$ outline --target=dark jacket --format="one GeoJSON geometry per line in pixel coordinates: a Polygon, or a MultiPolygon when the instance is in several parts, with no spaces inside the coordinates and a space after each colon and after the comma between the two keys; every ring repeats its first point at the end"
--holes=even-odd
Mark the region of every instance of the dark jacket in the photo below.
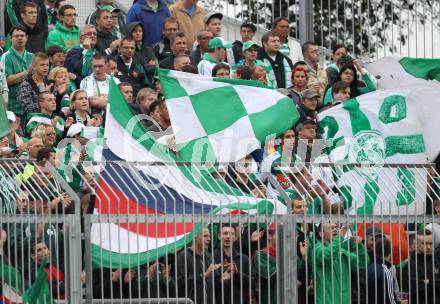
{"type": "MultiPolygon", "coordinates": [[[[126,35],[125,28],[125,19],[124,15],[121,10],[118,14],[118,25],[122,35],[124,36],[126,35]]],[[[95,10],[86,18],[85,23],[86,24],[92,24],[96,26],[96,17],[97,13],[101,6],[99,5],[97,5],[95,10]]],[[[120,8],[114,3],[111,5],[115,8],[120,8]]]]}
{"type": "Polygon", "coordinates": [[[153,51],[157,59],[160,61],[166,58],[172,54],[172,51],[170,45],[170,40],[166,38],[163,38],[163,39],[155,44],[154,43],[153,50],[153,51]]]}
{"type": "Polygon", "coordinates": [[[377,259],[375,263],[370,264],[368,267],[368,303],[373,304],[397,304],[394,293],[394,281],[393,276],[391,270],[391,263],[377,259]]]}
{"type": "Polygon", "coordinates": [[[38,5],[37,14],[38,12],[37,19],[36,28],[43,33],[44,37],[47,37],[48,31],[48,21],[47,12],[44,0],[7,0],[6,3],[4,13],[5,29],[5,33],[9,33],[10,29],[15,25],[17,25],[21,22],[21,18],[20,9],[25,3],[29,1],[34,3],[38,5]]]}
{"type": "Polygon", "coordinates": [[[202,60],[203,55],[201,54],[200,47],[198,44],[197,47],[193,50],[190,53],[191,62],[197,67],[199,62],[202,60]]]}
{"type": "Polygon", "coordinates": [[[28,39],[26,45],[26,50],[31,53],[44,52],[46,51],[45,47],[46,39],[46,33],[42,30],[35,26],[34,28],[30,28],[24,24],[22,24],[26,29],[26,31],[28,35],[28,39]]]}
{"type": "Polygon", "coordinates": [[[115,55],[117,51],[110,53],[110,50],[107,50],[112,42],[118,38],[111,33],[113,32],[107,32],[101,31],[97,29],[97,38],[96,49],[104,54],[109,55],[115,55]]]}
{"type": "Polygon", "coordinates": [[[403,276],[402,281],[402,291],[409,293],[409,297],[410,303],[434,303],[434,298],[436,299],[436,303],[440,297],[440,261],[432,255],[419,254],[415,252],[410,257],[407,265],[403,268],[403,272],[408,275],[403,276]]]}
{"type": "Polygon", "coordinates": [[[274,72],[278,88],[285,88],[286,84],[286,80],[283,62],[284,59],[286,59],[291,69],[293,68],[293,64],[290,58],[289,58],[285,56],[280,52],[278,52],[276,56],[275,61],[265,52],[264,48],[260,48],[258,56],[257,60],[258,59],[263,60],[265,59],[269,61],[271,65],[274,72]]]}
{"type": "Polygon", "coordinates": [[[241,60],[244,59],[243,53],[242,49],[243,45],[242,41],[237,40],[233,42],[233,46],[232,49],[234,55],[234,59],[236,64],[241,60]]]}
{"type": "Polygon", "coordinates": [[[171,16],[169,10],[167,6],[162,0],[158,0],[158,7],[155,13],[147,4],[146,0],[134,0],[133,6],[128,10],[127,24],[137,21],[142,23],[144,29],[147,29],[147,33],[144,36],[144,41],[147,45],[151,47],[162,39],[162,32],[163,24],[165,19],[171,16]]]}
{"type": "Polygon", "coordinates": [[[215,289],[216,302],[225,303],[225,304],[230,303],[250,303],[252,295],[252,289],[254,284],[252,272],[249,266],[249,260],[248,256],[237,251],[233,250],[231,257],[226,257],[223,252],[223,248],[219,247],[214,251],[213,258],[213,264],[223,264],[226,262],[236,264],[238,270],[229,281],[222,282],[221,277],[225,269],[221,268],[217,271],[217,280],[214,285],[215,289]]]}
{"type": "Polygon", "coordinates": [[[86,55],[86,60],[84,60],[84,52],[83,54],[84,49],[80,46],[75,46],[68,52],[65,60],[64,65],[68,70],[70,72],[76,74],[75,85],[79,88],[82,80],[87,76],[91,75],[93,72],[91,64],[92,59],[93,55],[97,52],[97,49],[91,49],[86,55]]]}
{"type": "MultiPolygon", "coordinates": [[[[39,112],[40,110],[38,99],[38,95],[41,93],[39,88],[35,83],[32,77],[32,74],[28,74],[28,75],[20,85],[18,91],[17,100],[21,105],[25,116],[30,113],[39,112]]],[[[44,81],[44,88],[47,84],[46,78],[44,81]]]]}
{"type": "Polygon", "coordinates": [[[173,55],[171,55],[159,62],[159,67],[165,69],[174,69],[174,60],[175,56],[173,55]]]}
{"type": "Polygon", "coordinates": [[[132,63],[129,70],[123,61],[120,55],[116,57],[118,72],[115,76],[122,82],[127,82],[131,84],[133,88],[133,96],[137,96],[137,94],[141,88],[152,85],[147,78],[145,71],[141,63],[135,58],[132,59],[132,63]]]}
{"type": "MultiPolygon", "coordinates": [[[[152,60],[157,60],[156,56],[155,56],[152,48],[147,46],[145,43],[141,42],[136,44],[135,54],[134,57],[143,65],[144,69],[149,76],[152,77],[154,76],[156,65],[152,65],[148,63],[152,60]]],[[[138,25],[143,25],[139,22],[133,22],[129,24],[128,24],[126,28],[128,38],[132,38],[132,33],[134,28],[138,25]]],[[[145,29],[144,32],[145,34],[145,29]]]]}

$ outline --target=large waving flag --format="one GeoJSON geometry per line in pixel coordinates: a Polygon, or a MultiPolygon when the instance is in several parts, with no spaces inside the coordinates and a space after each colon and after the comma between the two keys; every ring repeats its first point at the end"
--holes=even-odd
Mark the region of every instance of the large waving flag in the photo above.
{"type": "Polygon", "coordinates": [[[417,106],[417,96],[410,90],[404,91],[378,91],[363,95],[322,112],[319,115],[320,127],[326,141],[330,162],[341,163],[359,163],[376,166],[367,168],[354,168],[342,170],[337,175],[337,183],[347,204],[348,212],[352,214],[424,214],[425,210],[426,186],[426,172],[422,169],[401,167],[389,168],[383,168],[383,164],[426,164],[426,142],[423,135],[423,129],[419,120],[417,106]]]}
{"type": "Polygon", "coordinates": [[[161,70],[160,78],[177,145],[181,158],[192,161],[201,160],[211,160],[225,162],[234,162],[239,160],[260,147],[262,143],[266,142],[267,137],[277,136],[295,124],[299,117],[297,110],[291,99],[276,91],[262,86],[259,82],[239,80],[214,78],[176,71],[161,70]]]}
{"type": "Polygon", "coordinates": [[[440,130],[440,120],[437,116],[440,111],[440,103],[439,99],[440,93],[440,59],[426,59],[401,57],[386,57],[366,65],[366,67],[371,74],[377,78],[378,82],[378,89],[383,90],[410,90],[413,97],[408,100],[415,106],[415,115],[419,116],[420,125],[425,141],[426,151],[430,161],[434,161],[440,153],[440,142],[438,139],[438,130],[440,130]]]}
{"type": "Polygon", "coordinates": [[[7,135],[8,135],[11,130],[10,127],[6,112],[6,108],[4,103],[4,99],[1,93],[0,96],[0,139],[1,139],[7,135]]]}
{"type": "MultiPolygon", "coordinates": [[[[276,200],[262,200],[246,195],[215,178],[206,170],[202,170],[193,166],[182,166],[175,162],[179,160],[175,154],[148,134],[143,126],[125,101],[114,81],[111,82],[105,132],[106,146],[103,152],[103,158],[108,161],[100,176],[95,212],[101,214],[188,214],[207,215],[234,210],[242,210],[249,213],[269,214],[286,212],[285,206],[276,200]],[[154,162],[165,163],[165,165],[156,165],[138,163],[127,166],[125,162],[154,162]]],[[[192,237],[200,231],[201,227],[190,222],[182,223],[154,221],[150,222],[126,223],[93,223],[91,236],[92,248],[92,258],[94,266],[128,268],[151,261],[184,246],[192,241],[192,237]]]]}

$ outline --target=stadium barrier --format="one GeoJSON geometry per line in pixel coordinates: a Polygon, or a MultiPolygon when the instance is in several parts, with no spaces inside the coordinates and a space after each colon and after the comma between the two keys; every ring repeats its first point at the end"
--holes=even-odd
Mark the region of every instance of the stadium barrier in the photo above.
{"type": "Polygon", "coordinates": [[[197,164],[131,163],[111,161],[83,163],[58,168],[19,160],[1,160],[0,165],[2,216],[2,297],[26,293],[37,279],[42,255],[48,260],[49,292],[56,303],[214,303],[278,303],[364,303],[375,296],[375,303],[382,303],[384,295],[392,294],[396,301],[415,303],[438,303],[440,289],[438,239],[440,219],[435,213],[438,199],[438,174],[431,165],[390,165],[374,166],[354,164],[280,164],[265,172],[264,166],[256,173],[255,164],[197,164]],[[380,209],[368,209],[367,202],[381,205],[380,209]],[[292,183],[297,191],[283,190],[287,183],[292,183]],[[184,170],[186,179],[178,179],[177,169],[184,170]],[[225,181],[242,192],[231,192],[233,187],[225,187],[225,181]],[[49,193],[48,205],[42,202],[49,193]],[[208,183],[210,176],[214,177],[214,182],[208,183]]]}

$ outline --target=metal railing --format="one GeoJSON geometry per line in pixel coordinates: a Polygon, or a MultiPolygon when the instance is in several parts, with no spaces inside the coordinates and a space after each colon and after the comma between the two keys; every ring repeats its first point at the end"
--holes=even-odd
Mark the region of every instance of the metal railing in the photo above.
{"type": "MultiPolygon", "coordinates": [[[[49,288],[52,298],[58,302],[79,303],[211,303],[214,299],[220,303],[364,303],[374,296],[376,303],[382,303],[383,290],[391,289],[394,298],[410,299],[412,303],[439,303],[438,269],[440,210],[438,175],[431,165],[384,165],[380,174],[392,174],[394,168],[406,169],[428,177],[416,179],[416,183],[423,182],[426,190],[413,196],[412,204],[424,204],[426,210],[364,214],[358,210],[353,213],[347,203],[348,197],[337,177],[351,168],[360,174],[365,170],[371,173],[371,166],[348,164],[276,164],[269,170],[251,163],[239,164],[175,164],[110,162],[72,163],[70,168],[15,160],[1,160],[2,229],[7,233],[7,242],[3,241],[2,267],[18,269],[23,278],[20,290],[25,291],[35,281],[39,263],[39,251],[46,241],[51,272],[49,288]],[[53,234],[43,225],[51,225],[64,238],[62,243],[53,242],[53,234]],[[49,195],[47,206],[36,200],[34,195],[49,195]],[[391,273],[395,282],[392,286],[383,276],[391,273]],[[34,166],[33,174],[29,173],[29,166],[34,166]],[[54,249],[63,248],[63,255],[54,249]],[[55,269],[63,273],[63,280],[55,269]],[[6,197],[13,204],[7,205],[6,197]],[[282,189],[289,184],[291,189],[282,189]]],[[[10,275],[1,278],[3,292],[14,285],[10,275]]],[[[385,184],[383,190],[394,194],[394,186],[385,184]]],[[[412,193],[408,183],[402,182],[402,187],[412,193]]],[[[396,203],[396,198],[389,196],[389,203],[396,203]]]]}

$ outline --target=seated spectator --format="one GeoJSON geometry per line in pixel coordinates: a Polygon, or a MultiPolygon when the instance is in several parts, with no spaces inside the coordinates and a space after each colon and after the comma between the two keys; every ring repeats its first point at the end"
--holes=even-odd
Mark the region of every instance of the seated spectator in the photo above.
{"type": "Polygon", "coordinates": [[[109,57],[111,58],[107,58],[106,69],[106,74],[111,76],[115,76],[118,72],[117,66],[117,62],[115,58],[113,57],[109,57]]]}
{"type": "Polygon", "coordinates": [[[39,27],[37,23],[38,15],[42,13],[37,4],[28,0],[20,9],[21,23],[27,30],[28,39],[26,45],[26,50],[31,53],[44,52],[46,48],[45,43],[47,32],[47,20],[45,25],[41,24],[39,26],[46,26],[46,28],[39,27]]]}
{"type": "Polygon", "coordinates": [[[142,64],[147,74],[151,78],[155,72],[156,66],[158,62],[154,54],[153,50],[144,43],[144,30],[140,22],[134,22],[127,25],[127,37],[132,38],[135,42],[136,47],[135,49],[135,53],[134,57],[142,64]]]}
{"type": "Polygon", "coordinates": [[[235,249],[234,244],[237,240],[237,226],[229,223],[224,223],[219,225],[218,232],[218,238],[220,243],[213,253],[213,264],[222,264],[222,267],[217,271],[220,279],[215,281],[215,298],[222,303],[251,303],[253,284],[255,286],[248,256],[235,249]]]}
{"type": "Polygon", "coordinates": [[[350,272],[367,268],[368,262],[368,256],[365,248],[362,244],[362,239],[357,236],[351,237],[348,239],[343,239],[346,235],[346,229],[340,229],[337,224],[321,223],[317,228],[319,240],[317,239],[314,247],[312,257],[314,262],[312,263],[314,278],[314,285],[315,299],[316,303],[350,303],[350,295],[351,291],[350,282],[350,272]],[[337,284],[329,284],[329,282],[337,282],[337,284]]]}
{"type": "Polygon", "coordinates": [[[324,95],[328,83],[327,80],[327,74],[324,68],[319,65],[321,52],[318,44],[312,41],[310,41],[303,44],[302,49],[303,56],[306,63],[308,67],[308,77],[309,75],[307,86],[309,88],[313,88],[320,96],[318,106],[321,107],[323,103],[324,95]]]}
{"type": "Polygon", "coordinates": [[[57,138],[55,128],[51,125],[42,123],[38,123],[33,129],[31,134],[30,135],[31,138],[39,138],[42,140],[44,148],[54,148],[57,141],[57,138]]]}
{"type": "Polygon", "coordinates": [[[329,106],[333,106],[346,101],[350,99],[351,97],[351,90],[350,83],[340,80],[341,81],[336,81],[332,86],[332,96],[333,98],[329,106]]]}
{"type": "Polygon", "coordinates": [[[247,80],[251,80],[252,76],[252,69],[245,65],[239,65],[236,69],[234,74],[232,75],[236,76],[233,78],[247,80]]]}
{"type": "Polygon", "coordinates": [[[190,53],[191,60],[196,66],[203,59],[203,55],[207,52],[209,43],[212,38],[212,33],[206,30],[202,30],[197,33],[197,45],[190,53]]]}
{"type": "Polygon", "coordinates": [[[172,55],[172,52],[170,44],[170,39],[173,35],[179,31],[179,26],[177,20],[171,17],[164,19],[162,34],[162,40],[154,44],[153,49],[155,55],[158,61],[159,62],[172,55]]]}
{"type": "Polygon", "coordinates": [[[181,54],[186,54],[188,53],[188,49],[187,40],[183,32],[177,32],[170,37],[170,45],[172,53],[171,55],[161,61],[160,61],[159,65],[161,68],[168,69],[174,69],[174,65],[173,67],[175,57],[181,54]]]}
{"type": "Polygon", "coordinates": [[[32,243],[31,250],[31,257],[32,261],[30,271],[30,279],[31,283],[34,283],[36,279],[36,274],[40,266],[45,258],[47,262],[46,267],[47,279],[50,285],[50,289],[52,294],[53,299],[64,300],[65,298],[65,283],[64,274],[63,270],[58,268],[54,262],[54,264],[50,263],[51,259],[51,254],[50,250],[45,242],[41,239],[37,239],[32,243]]]}
{"type": "Polygon", "coordinates": [[[4,8],[4,17],[5,33],[10,33],[11,29],[15,26],[22,22],[21,9],[28,1],[33,3],[37,5],[38,10],[36,26],[39,29],[43,31],[45,37],[47,36],[48,30],[48,26],[47,11],[46,6],[43,0],[17,0],[8,2],[8,9],[4,8]]]}
{"type": "Polygon", "coordinates": [[[316,125],[318,124],[317,109],[317,107],[319,95],[317,92],[312,89],[306,89],[301,92],[300,97],[300,102],[296,106],[298,110],[298,112],[300,116],[299,121],[304,121],[311,118],[315,121],[316,125]]]}
{"type": "Polygon", "coordinates": [[[198,66],[199,74],[202,75],[210,76],[213,74],[212,71],[215,65],[219,63],[223,63],[225,59],[226,53],[226,48],[231,48],[231,44],[225,44],[220,38],[216,37],[211,40],[208,45],[208,51],[204,54],[203,59],[199,62],[198,66]]]}
{"type": "Polygon", "coordinates": [[[8,138],[8,145],[12,150],[18,149],[20,154],[23,155],[24,152],[26,152],[28,139],[24,137],[19,135],[17,132],[20,128],[20,122],[19,120],[13,112],[9,111],[7,111],[7,116],[10,126],[11,130],[7,136],[8,138]]]}
{"type": "Polygon", "coordinates": [[[108,56],[115,56],[120,45],[121,40],[114,36],[112,31],[113,27],[112,13],[113,7],[109,6],[104,6],[103,9],[98,10],[96,16],[96,23],[97,37],[96,48],[98,52],[104,53],[108,56]]]}
{"type": "Polygon", "coordinates": [[[48,76],[48,80],[53,81],[53,89],[52,91],[56,97],[57,108],[56,112],[65,117],[69,114],[69,110],[70,100],[69,96],[72,92],[76,90],[76,85],[73,81],[69,80],[69,74],[66,68],[62,67],[54,67],[50,72],[48,76]]]}
{"type": "MultiPolygon", "coordinates": [[[[339,75],[335,82],[339,81],[343,81],[350,84],[350,99],[366,93],[371,92],[376,90],[376,86],[370,77],[368,72],[362,68],[361,64],[358,60],[354,60],[352,64],[347,64],[340,69],[339,75]],[[360,88],[358,81],[358,71],[360,72],[364,81],[366,86],[360,88]]],[[[326,93],[324,99],[324,105],[329,104],[332,100],[333,91],[331,87],[326,93]]]]}
{"type": "Polygon", "coordinates": [[[35,138],[30,138],[27,144],[27,149],[26,153],[21,154],[23,155],[22,159],[31,160],[31,161],[35,161],[37,157],[38,151],[44,147],[44,145],[42,139],[38,137],[33,137],[35,138]]]}
{"type": "Polygon", "coordinates": [[[251,41],[248,41],[243,44],[242,56],[240,57],[244,58],[237,62],[237,63],[233,68],[234,70],[237,66],[242,65],[244,65],[249,67],[252,68],[256,65],[260,65],[264,66],[264,64],[261,60],[257,60],[258,52],[259,48],[258,44],[255,43],[251,41]]]}
{"type": "Polygon", "coordinates": [[[295,127],[295,131],[298,137],[298,140],[294,149],[295,153],[297,153],[298,157],[305,162],[313,162],[316,158],[322,154],[322,147],[318,145],[319,143],[315,145],[318,134],[317,124],[314,118],[308,117],[302,121],[298,121],[295,127]]]}
{"type": "Polygon", "coordinates": [[[126,82],[130,83],[133,89],[133,94],[137,95],[138,91],[142,88],[151,85],[151,82],[148,78],[141,62],[135,57],[135,41],[129,38],[124,38],[121,42],[119,53],[116,59],[118,66],[118,73],[114,76],[122,82],[126,82]]]}
{"type": "Polygon", "coordinates": [[[158,112],[159,116],[157,121],[155,118],[155,123],[150,127],[148,128],[148,132],[153,132],[154,136],[156,139],[169,134],[172,133],[171,123],[170,120],[168,110],[164,99],[157,101],[150,105],[150,113],[152,112],[154,107],[158,106],[158,112]]]}
{"type": "Polygon", "coordinates": [[[179,54],[174,58],[173,69],[177,71],[182,71],[183,66],[187,65],[191,65],[191,63],[190,56],[186,54],[179,54]]]}
{"type": "Polygon", "coordinates": [[[290,26],[289,19],[285,17],[278,17],[273,21],[272,26],[272,31],[273,31],[279,34],[281,44],[280,48],[280,52],[287,57],[293,62],[297,62],[298,61],[303,60],[300,44],[296,41],[292,39],[289,39],[290,31],[290,26]]]}
{"type": "Polygon", "coordinates": [[[264,66],[256,65],[253,70],[252,79],[255,80],[262,82],[264,85],[269,86],[270,86],[268,77],[264,66]]]}
{"type": "Polygon", "coordinates": [[[26,51],[25,46],[27,42],[27,34],[26,30],[23,26],[19,25],[13,27],[10,32],[11,40],[11,47],[7,52],[3,54],[1,62],[3,62],[5,67],[5,73],[8,89],[9,87],[8,102],[8,109],[18,116],[19,116],[23,123],[25,117],[21,103],[17,100],[19,88],[22,81],[23,81],[29,76],[29,66],[32,71],[31,62],[33,61],[32,54],[26,51]]]}
{"type": "Polygon", "coordinates": [[[181,31],[184,32],[188,40],[188,45],[192,48],[196,39],[196,34],[204,28],[204,22],[203,18],[205,14],[204,8],[195,1],[189,0],[180,0],[170,6],[170,10],[172,17],[179,21],[181,31]]]}
{"type": "Polygon", "coordinates": [[[89,101],[86,92],[80,89],[71,93],[70,98],[70,113],[71,113],[69,117],[72,117],[74,124],[82,124],[86,126],[98,127],[102,125],[102,118],[100,115],[96,115],[92,116],[89,112],[89,101]]]}
{"type": "Polygon", "coordinates": [[[300,67],[297,67],[293,69],[292,74],[292,85],[289,89],[288,87],[289,93],[288,97],[291,97],[295,105],[299,105],[300,103],[300,94],[306,89],[308,80],[308,74],[307,70],[300,67]]]}
{"type": "Polygon", "coordinates": [[[419,230],[416,234],[415,241],[416,247],[416,251],[412,253],[407,265],[403,269],[404,272],[410,275],[403,277],[402,291],[409,293],[409,299],[410,303],[434,303],[440,296],[440,276],[439,272],[440,266],[440,261],[435,258],[433,250],[433,234],[428,230],[419,230]]]}
{"type": "MultiPolygon", "coordinates": [[[[92,113],[98,111],[98,112],[104,110],[107,104],[108,100],[107,100],[109,89],[109,82],[112,76],[106,74],[106,57],[103,55],[98,53],[93,56],[92,63],[92,67],[93,73],[89,76],[86,77],[81,81],[80,88],[86,92],[89,100],[89,103],[92,109],[92,113]]],[[[112,78],[117,84],[120,82],[117,78],[112,78]]]]}
{"type": "Polygon", "coordinates": [[[332,50],[332,59],[333,63],[327,67],[326,71],[328,80],[328,85],[332,86],[335,82],[337,77],[338,77],[340,67],[338,65],[338,60],[342,57],[347,55],[347,51],[346,47],[342,44],[335,44],[332,50]]]}
{"type": "Polygon", "coordinates": [[[133,102],[133,88],[131,84],[127,82],[122,82],[118,84],[118,88],[119,88],[127,103],[132,104],[133,102]]]}
{"type": "Polygon", "coordinates": [[[74,47],[80,45],[80,36],[79,29],[76,24],[77,13],[75,7],[69,4],[60,7],[58,14],[60,21],[57,22],[54,30],[50,32],[48,36],[47,41],[46,47],[49,47],[53,45],[59,45],[67,52],[74,47]]]}
{"type": "Polygon", "coordinates": [[[223,14],[217,12],[213,12],[213,13],[206,14],[204,18],[205,25],[205,29],[211,32],[213,36],[213,38],[220,37],[221,35],[222,26],[221,22],[223,17],[223,14]]]}
{"type": "Polygon", "coordinates": [[[97,40],[97,32],[95,27],[91,25],[86,25],[81,28],[80,34],[80,45],[74,47],[67,53],[65,61],[65,66],[69,72],[75,74],[75,83],[78,88],[82,80],[86,77],[92,74],[92,59],[94,55],[98,53],[96,46],[97,40]]]}
{"type": "Polygon", "coordinates": [[[56,108],[56,103],[55,96],[51,93],[45,92],[38,95],[39,112],[33,112],[28,114],[28,118],[26,126],[26,130],[27,134],[31,134],[33,130],[37,124],[41,123],[54,126],[58,138],[63,138],[64,130],[70,127],[73,122],[73,119],[69,119],[65,121],[59,116],[57,116],[55,112],[56,108]]]}
{"type": "Polygon", "coordinates": [[[141,22],[144,29],[148,29],[148,35],[145,35],[144,40],[145,44],[150,47],[161,40],[161,31],[162,31],[165,19],[171,16],[168,8],[166,4],[161,0],[135,0],[132,7],[129,9],[127,18],[126,23],[129,24],[132,22],[141,22]]]}
{"type": "Polygon", "coordinates": [[[223,78],[227,79],[230,78],[230,67],[228,64],[224,63],[216,63],[212,69],[212,77],[223,78]]]}
{"type": "Polygon", "coordinates": [[[209,253],[209,246],[211,239],[209,228],[203,228],[202,232],[195,237],[191,245],[179,253],[177,257],[177,288],[179,297],[189,298],[195,303],[209,303],[213,302],[213,293],[214,295],[213,285],[217,278],[216,271],[222,267],[222,264],[216,264],[212,263],[212,259],[209,253]]]}
{"type": "Polygon", "coordinates": [[[47,78],[49,71],[49,60],[48,56],[44,53],[38,53],[33,56],[32,63],[30,67],[30,72],[29,74],[20,85],[18,91],[17,100],[21,105],[24,114],[27,115],[30,113],[38,112],[39,110],[38,95],[44,92],[51,90],[52,85],[48,84],[47,78]]]}
{"type": "Polygon", "coordinates": [[[139,114],[142,114],[149,115],[150,111],[150,106],[155,102],[158,100],[157,92],[153,89],[149,88],[144,88],[139,91],[137,96],[136,98],[136,102],[139,106],[139,114]]]}
{"type": "Polygon", "coordinates": [[[293,65],[291,60],[280,52],[280,38],[278,33],[274,32],[269,32],[262,36],[262,40],[263,48],[261,48],[258,55],[258,59],[262,60],[265,65],[269,81],[269,85],[273,88],[289,88],[291,85],[291,72],[293,68],[293,65]]]}
{"type": "Polygon", "coordinates": [[[97,26],[96,22],[97,14],[98,11],[104,9],[105,6],[109,6],[113,7],[112,14],[116,14],[116,22],[115,26],[121,31],[121,33],[125,35],[125,19],[124,15],[121,11],[115,4],[113,0],[99,0],[96,6],[96,9],[86,18],[85,23],[97,26]]]}
{"type": "MultiPolygon", "coordinates": [[[[232,48],[234,56],[235,62],[237,64],[242,64],[240,63],[244,58],[243,54],[244,50],[244,43],[247,42],[251,42],[257,30],[256,26],[253,23],[246,21],[240,25],[240,32],[241,40],[237,40],[232,43],[233,47],[232,48]]],[[[259,45],[255,44],[257,47],[257,54],[258,52],[258,46],[259,45]]]]}

